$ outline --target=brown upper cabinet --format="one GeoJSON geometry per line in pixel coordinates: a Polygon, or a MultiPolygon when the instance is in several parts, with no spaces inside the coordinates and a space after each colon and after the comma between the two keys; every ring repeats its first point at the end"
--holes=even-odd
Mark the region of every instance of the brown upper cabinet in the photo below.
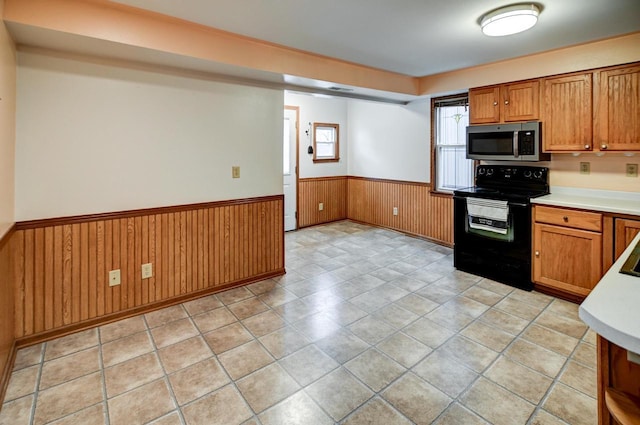
{"type": "Polygon", "coordinates": [[[640,63],[628,64],[542,78],[535,80],[469,89],[470,124],[490,124],[520,121],[542,120],[543,152],[594,152],[617,151],[640,151],[640,63]]]}
{"type": "Polygon", "coordinates": [[[539,80],[522,82],[505,84],[497,86],[474,88],[470,89],[469,93],[470,115],[470,124],[486,124],[508,122],[539,120],[539,80]]]}
{"type": "Polygon", "coordinates": [[[580,73],[546,78],[542,79],[542,95],[543,103],[541,111],[544,151],[550,152],[559,151],[591,151],[593,147],[593,108],[592,104],[593,92],[593,72],[580,73]]]}
{"type": "Polygon", "coordinates": [[[601,150],[627,151],[640,150],[640,63],[630,65],[607,68],[599,71],[599,89],[597,93],[598,99],[598,108],[595,117],[596,141],[597,148],[601,150]]]}

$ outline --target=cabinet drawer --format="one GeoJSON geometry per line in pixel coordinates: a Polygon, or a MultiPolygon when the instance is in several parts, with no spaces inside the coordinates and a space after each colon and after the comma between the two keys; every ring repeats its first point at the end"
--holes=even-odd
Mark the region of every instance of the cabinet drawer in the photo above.
{"type": "Polygon", "coordinates": [[[602,214],[593,212],[571,210],[560,208],[541,206],[536,205],[534,211],[534,220],[537,222],[552,224],[586,230],[602,232],[602,214]]]}

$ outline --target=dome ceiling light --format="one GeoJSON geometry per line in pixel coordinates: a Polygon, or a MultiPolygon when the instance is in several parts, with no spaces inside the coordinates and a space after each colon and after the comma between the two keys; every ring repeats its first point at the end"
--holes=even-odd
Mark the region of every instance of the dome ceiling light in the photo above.
{"type": "Polygon", "coordinates": [[[540,8],[534,4],[518,4],[502,7],[492,11],[484,15],[481,20],[480,25],[484,34],[490,36],[504,36],[518,33],[532,28],[536,23],[540,12],[540,8]]]}

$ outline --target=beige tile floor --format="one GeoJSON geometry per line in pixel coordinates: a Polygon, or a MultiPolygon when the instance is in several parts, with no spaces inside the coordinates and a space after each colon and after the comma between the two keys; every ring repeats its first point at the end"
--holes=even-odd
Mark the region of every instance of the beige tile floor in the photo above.
{"type": "Polygon", "coordinates": [[[596,424],[595,336],[578,318],[576,305],[534,292],[526,292],[453,269],[450,249],[394,232],[345,221],[286,234],[286,275],[149,313],[19,350],[0,418],[0,424],[207,424],[448,424],[596,424]]]}

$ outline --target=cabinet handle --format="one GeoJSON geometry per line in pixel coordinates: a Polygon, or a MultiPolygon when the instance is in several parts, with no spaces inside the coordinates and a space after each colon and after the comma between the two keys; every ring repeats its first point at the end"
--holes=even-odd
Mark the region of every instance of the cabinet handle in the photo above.
{"type": "Polygon", "coordinates": [[[507,100],[506,99],[504,103],[506,104],[504,105],[509,105],[509,101],[507,100]]]}
{"type": "Polygon", "coordinates": [[[606,144],[602,144],[601,147],[602,150],[606,150],[608,147],[608,145],[606,144]]]}
{"type": "Polygon", "coordinates": [[[589,144],[585,144],[584,147],[584,149],[590,149],[590,145],[589,144]]]}
{"type": "Polygon", "coordinates": [[[538,257],[540,256],[540,251],[535,251],[535,256],[538,257]]]}
{"type": "Polygon", "coordinates": [[[563,220],[564,222],[568,222],[569,220],[568,216],[563,216],[563,220]]]}
{"type": "Polygon", "coordinates": [[[493,104],[493,106],[497,106],[498,104],[499,103],[494,101],[493,104]]]}

